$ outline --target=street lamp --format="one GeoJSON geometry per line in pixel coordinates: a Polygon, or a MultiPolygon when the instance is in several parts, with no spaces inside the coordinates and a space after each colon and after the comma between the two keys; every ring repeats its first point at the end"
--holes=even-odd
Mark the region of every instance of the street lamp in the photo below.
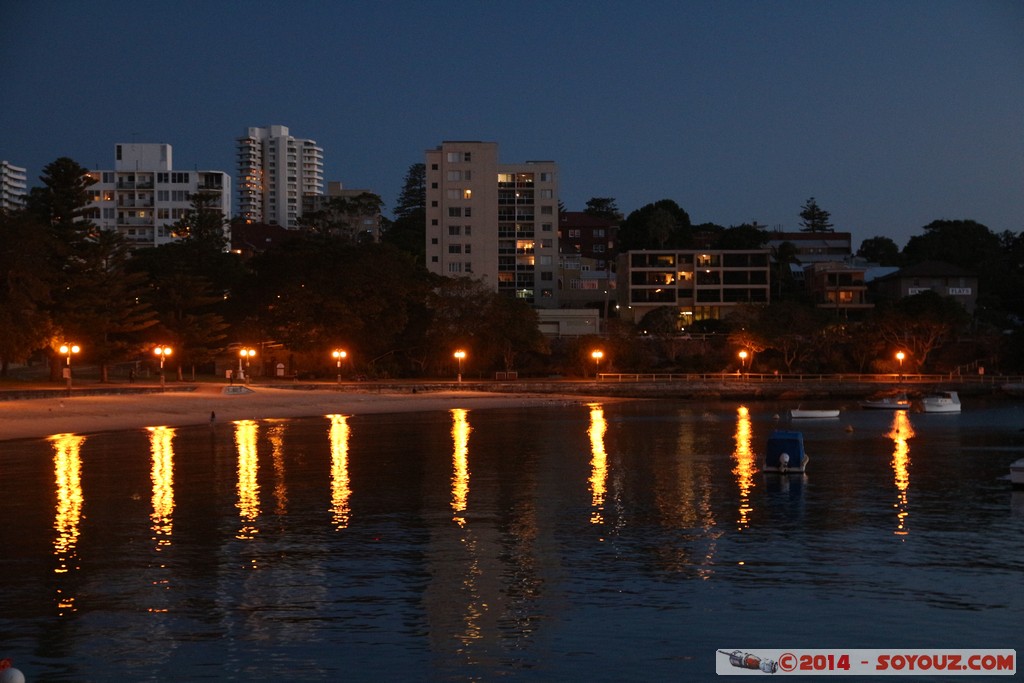
{"type": "Polygon", "coordinates": [[[336,359],[337,367],[337,381],[340,386],[342,379],[341,366],[342,360],[347,357],[347,352],[338,348],[337,350],[332,351],[332,357],[336,359]]]}
{"type": "Polygon", "coordinates": [[[746,363],[749,353],[745,350],[741,350],[738,354],[741,361],[741,369],[744,373],[746,368],[746,363]]]}
{"type": "Polygon", "coordinates": [[[604,354],[602,350],[596,350],[591,353],[591,357],[595,360],[595,379],[599,378],[599,366],[604,354]]]}
{"type": "Polygon", "coordinates": [[[66,386],[69,397],[71,395],[72,385],[71,359],[72,355],[80,352],[80,347],[76,344],[71,344],[65,343],[59,349],[60,353],[66,355],[66,366],[63,371],[64,376],[66,379],[66,386]]]}
{"type": "Polygon", "coordinates": [[[896,357],[899,362],[899,381],[902,382],[902,372],[903,362],[905,357],[905,353],[901,350],[896,353],[896,357]]]}
{"type": "Polygon", "coordinates": [[[466,352],[462,350],[458,350],[454,353],[454,357],[458,360],[458,382],[461,383],[462,381],[462,364],[463,360],[466,356],[466,352]]]}
{"type": "Polygon", "coordinates": [[[239,373],[247,384],[249,380],[249,375],[250,359],[256,355],[255,349],[248,348],[244,348],[239,351],[239,373]],[[245,362],[245,369],[243,373],[242,362],[244,358],[245,362]]]}
{"type": "Polygon", "coordinates": [[[166,357],[172,354],[172,348],[168,346],[157,346],[154,350],[154,354],[160,358],[160,381],[161,390],[162,392],[165,388],[164,362],[166,357]]]}

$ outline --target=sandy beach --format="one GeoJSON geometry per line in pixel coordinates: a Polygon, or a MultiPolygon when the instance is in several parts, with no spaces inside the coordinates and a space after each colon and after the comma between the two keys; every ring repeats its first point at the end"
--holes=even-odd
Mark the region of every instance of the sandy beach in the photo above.
{"type": "Polygon", "coordinates": [[[358,392],[337,391],[329,389],[305,390],[253,387],[251,393],[225,394],[222,386],[200,386],[194,391],[170,391],[163,393],[96,395],[9,400],[0,402],[0,440],[40,438],[63,433],[87,433],[133,429],[154,426],[179,426],[209,424],[212,412],[217,422],[247,419],[305,417],[336,413],[348,415],[448,410],[452,408],[483,409],[588,402],[586,397],[543,394],[514,394],[473,391],[443,391],[416,393],[358,392]]]}

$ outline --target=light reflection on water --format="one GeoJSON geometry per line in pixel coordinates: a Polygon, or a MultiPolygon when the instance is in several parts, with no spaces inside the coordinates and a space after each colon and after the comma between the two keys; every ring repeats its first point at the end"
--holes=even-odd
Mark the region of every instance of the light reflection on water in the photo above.
{"type": "Polygon", "coordinates": [[[581,404],[523,411],[453,411],[410,416],[328,416],[303,420],[245,420],[208,429],[154,427],[140,434],[61,435],[44,442],[0,443],[5,482],[21,496],[0,498],[0,529],[0,573],[9,597],[0,618],[0,638],[18,666],[40,680],[210,678],[334,680],[340,677],[457,680],[505,677],[643,680],[673,676],[694,679],[713,671],[714,651],[721,647],[1021,647],[1024,514],[1000,477],[1022,447],[1021,412],[1004,409],[938,421],[927,415],[850,413],[838,422],[803,426],[812,464],[804,476],[767,476],[759,470],[760,449],[775,423],[776,406],[699,406],[642,402],[581,404]]]}

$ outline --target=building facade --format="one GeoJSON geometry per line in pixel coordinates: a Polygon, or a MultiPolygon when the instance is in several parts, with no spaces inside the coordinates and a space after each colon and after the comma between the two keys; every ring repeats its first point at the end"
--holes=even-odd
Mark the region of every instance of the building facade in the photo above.
{"type": "Polygon", "coordinates": [[[636,250],[620,255],[618,268],[619,316],[637,324],[647,313],[661,307],[676,307],[679,311],[679,329],[684,329],[695,321],[709,319],[720,319],[727,316],[730,308],[749,303],[766,304],[770,302],[770,249],[754,249],[750,250],[636,250]]]}
{"type": "Polygon", "coordinates": [[[499,164],[497,143],[474,141],[448,141],[426,152],[426,247],[427,267],[431,272],[450,277],[470,277],[482,281],[495,291],[521,299],[538,308],[558,308],[558,198],[557,165],[550,161],[530,161],[518,164],[499,164]]]}
{"type": "Polygon", "coordinates": [[[560,302],[562,306],[578,306],[602,309],[607,319],[609,303],[616,300],[615,260],[618,252],[617,242],[618,220],[592,215],[585,212],[562,212],[559,217],[558,241],[560,254],[559,265],[560,302]]]}
{"type": "MultiPolygon", "coordinates": [[[[102,229],[119,232],[133,248],[155,247],[177,240],[171,227],[193,210],[192,196],[202,192],[213,199],[213,205],[220,210],[226,223],[231,215],[231,177],[223,171],[174,171],[172,145],[161,143],[117,143],[115,147],[114,170],[93,170],[88,173],[96,182],[89,187],[93,199],[86,209],[86,216],[102,229]]],[[[230,239],[229,228],[225,227],[225,238],[230,239]]]]}
{"type": "Polygon", "coordinates": [[[873,304],[868,301],[866,279],[866,268],[844,262],[832,262],[819,261],[810,264],[804,268],[805,276],[805,285],[816,307],[820,309],[832,311],[840,315],[847,316],[851,313],[861,312],[873,308],[873,304]]]}
{"type": "Polygon", "coordinates": [[[287,126],[273,125],[268,127],[249,127],[243,136],[237,139],[238,170],[237,174],[238,192],[238,216],[248,222],[262,222],[296,228],[303,213],[315,210],[314,203],[324,190],[323,169],[323,150],[312,140],[295,138],[290,135],[287,126]]]}
{"type": "Polygon", "coordinates": [[[15,166],[4,160],[0,160],[0,210],[7,211],[13,211],[24,207],[27,194],[27,177],[25,168],[15,166]]]}
{"type": "Polygon", "coordinates": [[[892,300],[896,300],[918,294],[930,290],[943,297],[949,297],[961,304],[968,313],[973,314],[977,306],[978,290],[978,279],[975,274],[955,265],[938,261],[928,261],[905,267],[892,274],[877,279],[871,282],[871,288],[876,296],[892,300]]]}

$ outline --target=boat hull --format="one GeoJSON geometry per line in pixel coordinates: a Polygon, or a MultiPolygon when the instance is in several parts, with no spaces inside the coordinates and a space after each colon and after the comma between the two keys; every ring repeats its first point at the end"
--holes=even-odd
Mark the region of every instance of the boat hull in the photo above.
{"type": "Polygon", "coordinates": [[[784,474],[797,474],[805,472],[809,458],[804,451],[803,436],[801,432],[781,430],[776,430],[768,438],[763,467],[763,471],[784,474]]]}
{"type": "Polygon", "coordinates": [[[961,412],[961,404],[957,392],[944,392],[940,394],[926,396],[921,399],[921,408],[922,412],[931,413],[957,413],[961,412]]]}
{"type": "Polygon", "coordinates": [[[1010,481],[1014,488],[1024,488],[1024,458],[1014,461],[1010,466],[1010,481]]]}
{"type": "Polygon", "coordinates": [[[793,409],[789,411],[790,419],[810,419],[833,418],[839,417],[840,413],[840,409],[828,410],[798,409],[793,409]]]}

